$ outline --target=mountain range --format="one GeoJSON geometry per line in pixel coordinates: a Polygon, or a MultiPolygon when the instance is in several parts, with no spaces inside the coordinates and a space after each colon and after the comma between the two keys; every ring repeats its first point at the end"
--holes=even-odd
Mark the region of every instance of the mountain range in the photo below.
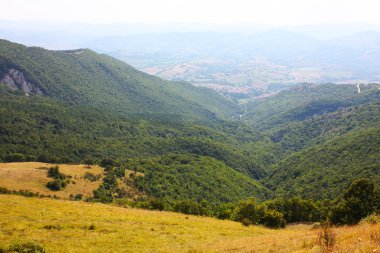
{"type": "MultiPolygon", "coordinates": [[[[307,198],[334,198],[357,177],[370,177],[380,186],[379,167],[380,86],[376,84],[356,85],[319,84],[304,84],[285,89],[272,96],[253,100],[242,105],[209,89],[196,87],[182,81],[167,81],[142,72],[119,60],[87,49],[52,51],[35,47],[28,47],[7,41],[0,40],[0,160],[5,161],[36,161],[62,163],[79,163],[87,160],[100,161],[105,158],[114,159],[145,174],[145,178],[136,178],[134,184],[148,196],[177,199],[206,199],[213,202],[235,201],[251,196],[263,199],[279,196],[301,196],[307,198]]],[[[289,43],[295,42],[297,37],[289,36],[289,43]]],[[[256,39],[256,45],[267,43],[256,39]]]]}

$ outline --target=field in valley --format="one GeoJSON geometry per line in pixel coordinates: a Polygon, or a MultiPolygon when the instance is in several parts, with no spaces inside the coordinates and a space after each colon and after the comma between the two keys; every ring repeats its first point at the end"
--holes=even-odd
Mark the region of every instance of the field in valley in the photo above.
{"type": "MultiPolygon", "coordinates": [[[[168,212],[150,211],[128,208],[124,208],[96,203],[89,203],[43,198],[29,198],[11,195],[0,195],[0,247],[5,247],[17,241],[34,241],[41,245],[49,252],[322,252],[317,242],[319,229],[312,229],[311,225],[293,225],[281,230],[272,230],[257,226],[246,227],[237,222],[219,220],[212,218],[192,216],[168,212]]],[[[380,252],[380,225],[363,224],[358,226],[334,228],[336,242],[332,252],[380,252]]]]}

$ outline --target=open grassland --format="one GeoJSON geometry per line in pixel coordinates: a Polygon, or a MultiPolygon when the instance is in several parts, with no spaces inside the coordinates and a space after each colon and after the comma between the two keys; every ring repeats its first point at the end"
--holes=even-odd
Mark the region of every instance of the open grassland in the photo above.
{"type": "MultiPolygon", "coordinates": [[[[0,195],[0,246],[5,247],[13,242],[20,241],[33,241],[43,245],[48,252],[322,252],[317,243],[319,230],[306,225],[294,225],[282,230],[272,230],[257,226],[245,227],[238,223],[230,221],[224,221],[211,218],[191,216],[167,212],[150,211],[118,207],[95,203],[88,203],[42,198],[31,198],[9,195],[0,195]]],[[[380,252],[380,225],[363,224],[358,226],[337,228],[333,229],[336,241],[335,245],[330,252],[380,252]]]]}
{"type": "Polygon", "coordinates": [[[0,163],[0,186],[10,190],[27,190],[34,193],[38,193],[41,195],[54,195],[60,198],[68,198],[72,195],[81,194],[85,197],[92,196],[92,192],[99,187],[101,180],[91,182],[83,177],[86,172],[89,172],[96,175],[100,174],[103,175],[103,170],[97,165],[88,166],[84,165],[74,165],[62,164],[58,165],[61,173],[72,176],[71,182],[65,188],[60,191],[51,191],[46,186],[47,182],[52,181],[52,178],[47,178],[47,168],[57,165],[37,162],[23,162],[21,163],[0,163]]]}

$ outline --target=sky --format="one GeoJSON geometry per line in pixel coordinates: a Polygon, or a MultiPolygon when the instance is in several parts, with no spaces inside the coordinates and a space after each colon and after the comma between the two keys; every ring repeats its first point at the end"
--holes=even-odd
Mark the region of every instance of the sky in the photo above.
{"type": "Polygon", "coordinates": [[[380,1],[376,0],[0,0],[1,6],[7,6],[6,11],[2,11],[0,19],[15,21],[44,21],[54,23],[70,23],[75,22],[99,24],[122,22],[131,23],[197,23],[220,24],[235,24],[244,23],[279,26],[294,26],[328,24],[350,24],[355,23],[380,24],[380,1]]]}

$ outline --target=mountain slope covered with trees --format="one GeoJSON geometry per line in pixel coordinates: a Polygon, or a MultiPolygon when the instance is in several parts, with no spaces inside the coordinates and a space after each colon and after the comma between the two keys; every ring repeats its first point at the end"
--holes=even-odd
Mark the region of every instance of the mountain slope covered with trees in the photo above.
{"type": "Polygon", "coordinates": [[[306,84],[283,91],[272,97],[256,100],[244,106],[238,105],[210,90],[197,88],[183,82],[169,82],[143,73],[122,62],[105,55],[100,55],[86,49],[66,51],[51,51],[40,48],[31,48],[5,41],[0,41],[0,160],[4,162],[21,161],[36,161],[58,163],[98,163],[104,159],[111,159],[117,164],[130,167],[137,172],[143,173],[146,177],[133,179],[135,186],[141,191],[152,197],[174,200],[187,199],[200,200],[204,198],[212,202],[237,201],[252,195],[261,199],[278,196],[301,196],[307,198],[334,198],[357,177],[369,177],[378,183],[380,109],[379,104],[380,93],[378,84],[361,85],[361,93],[355,85],[326,84],[322,85],[306,84]],[[241,118],[235,115],[239,113],[243,114],[241,118]]]}

